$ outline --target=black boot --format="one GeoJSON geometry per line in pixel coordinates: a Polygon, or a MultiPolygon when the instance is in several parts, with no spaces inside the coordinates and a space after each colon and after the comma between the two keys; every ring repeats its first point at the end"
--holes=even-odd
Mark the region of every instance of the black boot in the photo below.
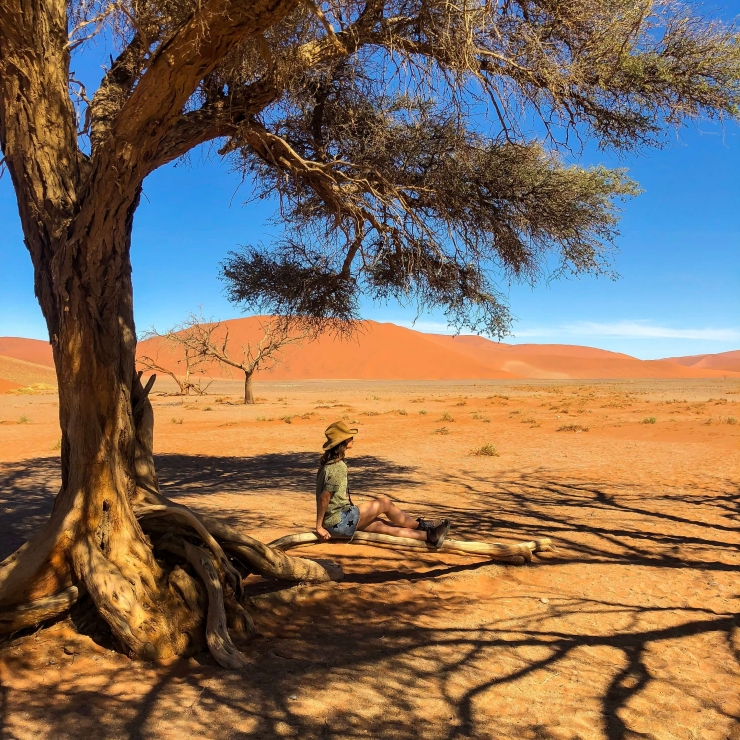
{"type": "Polygon", "coordinates": [[[415,520],[419,523],[417,529],[423,531],[429,531],[439,526],[439,525],[449,521],[449,519],[425,519],[420,517],[415,520]]]}
{"type": "Polygon", "coordinates": [[[441,547],[444,541],[446,535],[450,527],[450,519],[444,519],[440,524],[433,528],[426,529],[427,538],[427,542],[437,549],[441,547]]]}

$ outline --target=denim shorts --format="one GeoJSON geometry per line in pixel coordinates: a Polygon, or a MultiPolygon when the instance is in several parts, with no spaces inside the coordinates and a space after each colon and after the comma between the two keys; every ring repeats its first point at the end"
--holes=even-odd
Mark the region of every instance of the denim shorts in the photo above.
{"type": "Polygon", "coordinates": [[[353,537],[359,523],[360,513],[358,506],[353,505],[349,508],[341,512],[341,520],[337,523],[330,526],[324,525],[326,530],[333,536],[353,537]]]}

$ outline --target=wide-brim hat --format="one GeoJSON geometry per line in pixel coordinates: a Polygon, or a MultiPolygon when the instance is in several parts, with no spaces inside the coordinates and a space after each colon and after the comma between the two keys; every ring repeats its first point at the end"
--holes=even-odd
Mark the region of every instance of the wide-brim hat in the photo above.
{"type": "Polygon", "coordinates": [[[355,436],[358,432],[357,428],[350,428],[345,422],[340,420],[331,424],[325,431],[327,439],[323,446],[323,450],[328,450],[355,436]]]}

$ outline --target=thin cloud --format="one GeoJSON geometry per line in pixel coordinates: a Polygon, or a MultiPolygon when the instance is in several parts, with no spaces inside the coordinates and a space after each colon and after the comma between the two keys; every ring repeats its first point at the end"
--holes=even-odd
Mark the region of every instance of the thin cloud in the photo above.
{"type": "Polygon", "coordinates": [[[662,326],[645,321],[620,321],[611,323],[589,322],[580,322],[552,327],[529,328],[515,331],[515,337],[615,337],[633,339],[671,339],[717,341],[740,341],[740,330],[732,328],[679,328],[662,326]]]}

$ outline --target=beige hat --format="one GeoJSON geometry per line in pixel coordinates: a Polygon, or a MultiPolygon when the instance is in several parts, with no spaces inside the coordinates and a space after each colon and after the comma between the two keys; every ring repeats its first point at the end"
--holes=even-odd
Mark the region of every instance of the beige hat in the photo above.
{"type": "Polygon", "coordinates": [[[325,431],[327,439],[323,446],[324,451],[330,449],[355,436],[358,432],[357,428],[351,429],[345,422],[340,420],[331,424],[325,431]]]}

